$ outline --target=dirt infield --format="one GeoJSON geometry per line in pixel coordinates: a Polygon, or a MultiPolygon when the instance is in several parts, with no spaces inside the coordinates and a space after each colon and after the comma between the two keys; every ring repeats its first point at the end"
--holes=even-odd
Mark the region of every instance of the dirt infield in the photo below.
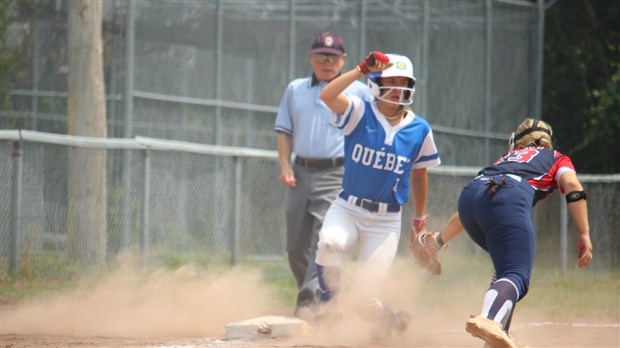
{"type": "MultiPolygon", "coordinates": [[[[471,337],[456,323],[452,323],[445,329],[420,332],[420,328],[413,327],[400,338],[381,344],[372,344],[360,338],[347,341],[346,336],[333,339],[326,337],[264,338],[252,340],[228,339],[221,337],[171,337],[149,338],[82,337],[18,334],[0,334],[0,348],[49,348],[56,347],[127,348],[160,348],[185,347],[189,348],[218,347],[228,348],[245,347],[388,347],[481,347],[481,341],[471,337]]],[[[620,347],[620,330],[617,324],[589,323],[562,323],[540,322],[525,326],[517,326],[515,332],[521,341],[532,347],[586,347],[590,348],[603,347],[620,347]]]]}
{"type": "MultiPolygon", "coordinates": [[[[237,270],[224,274],[206,275],[192,269],[162,270],[146,275],[122,267],[94,283],[87,283],[68,293],[0,306],[0,348],[47,348],[58,347],[127,348],[218,347],[228,348],[239,347],[482,347],[482,342],[465,332],[464,325],[470,314],[477,314],[486,285],[478,279],[467,278],[456,283],[437,282],[429,283],[411,270],[411,264],[395,265],[395,281],[386,285],[383,297],[390,304],[397,304],[399,309],[406,309],[412,316],[411,325],[402,336],[382,343],[373,343],[369,326],[355,315],[345,311],[342,321],[326,329],[314,330],[304,336],[273,339],[265,338],[252,340],[226,339],[225,325],[230,322],[266,315],[292,315],[292,309],[273,302],[274,289],[265,285],[260,274],[237,270]]],[[[519,304],[512,324],[513,334],[530,347],[620,347],[620,314],[619,299],[612,300],[612,310],[605,316],[579,308],[579,315],[565,314],[548,315],[539,305],[519,304]]],[[[597,295],[594,291],[583,295],[593,300],[597,295]]],[[[445,280],[455,277],[447,273],[445,280]]]]}

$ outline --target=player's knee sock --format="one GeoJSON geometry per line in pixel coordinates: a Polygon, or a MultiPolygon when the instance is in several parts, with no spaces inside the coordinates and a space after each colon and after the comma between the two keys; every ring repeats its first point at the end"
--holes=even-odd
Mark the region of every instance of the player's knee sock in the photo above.
{"type": "Polygon", "coordinates": [[[481,315],[482,315],[490,319],[501,323],[506,331],[507,331],[514,307],[519,297],[516,286],[509,280],[504,278],[501,278],[494,282],[485,295],[481,315]]]}
{"type": "Polygon", "coordinates": [[[339,286],[340,276],[340,272],[339,267],[325,267],[317,264],[317,271],[319,286],[321,292],[320,299],[321,302],[327,302],[331,300],[336,294],[338,290],[339,286]]]}
{"type": "Polygon", "coordinates": [[[504,328],[504,329],[506,332],[510,332],[510,328],[513,315],[513,314],[515,311],[516,303],[514,303],[512,309],[509,314],[505,325],[504,328]]]}

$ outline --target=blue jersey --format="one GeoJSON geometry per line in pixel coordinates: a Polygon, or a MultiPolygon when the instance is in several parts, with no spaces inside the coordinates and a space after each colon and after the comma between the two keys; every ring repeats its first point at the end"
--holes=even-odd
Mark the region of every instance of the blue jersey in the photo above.
{"type": "Polygon", "coordinates": [[[433,167],[440,164],[440,158],[433,137],[431,128],[426,120],[409,110],[406,116],[398,125],[392,126],[376,107],[375,102],[364,101],[357,97],[348,95],[350,102],[348,107],[343,115],[334,115],[332,122],[336,127],[340,128],[345,137],[345,174],[343,180],[343,190],[352,195],[378,202],[403,205],[408,201],[411,169],[416,169],[433,167]]]}
{"type": "MultiPolygon", "coordinates": [[[[329,123],[333,113],[320,98],[320,93],[327,83],[319,81],[312,77],[297,79],[289,83],[282,97],[276,118],[274,130],[291,135],[293,143],[293,152],[297,155],[307,158],[335,158],[344,156],[344,147],[343,136],[337,128],[329,123]]],[[[363,98],[371,98],[367,86],[361,82],[357,81],[345,89],[346,93],[354,94],[363,98]]]]}

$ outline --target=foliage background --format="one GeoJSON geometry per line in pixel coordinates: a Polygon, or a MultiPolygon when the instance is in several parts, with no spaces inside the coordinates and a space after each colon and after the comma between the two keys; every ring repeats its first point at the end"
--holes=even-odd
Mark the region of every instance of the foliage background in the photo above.
{"type": "Polygon", "coordinates": [[[562,0],[553,4],[546,13],[545,54],[543,100],[543,118],[553,126],[559,150],[571,156],[578,171],[588,173],[620,173],[620,147],[617,142],[620,131],[620,20],[620,0],[562,0]]]}

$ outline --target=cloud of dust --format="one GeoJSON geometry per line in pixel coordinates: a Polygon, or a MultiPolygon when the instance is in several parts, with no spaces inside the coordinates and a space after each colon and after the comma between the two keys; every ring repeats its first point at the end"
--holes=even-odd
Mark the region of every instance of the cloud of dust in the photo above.
{"type": "Polygon", "coordinates": [[[21,304],[2,314],[1,333],[52,335],[120,337],[219,336],[224,335],[226,323],[274,313],[270,303],[271,296],[265,285],[261,285],[261,275],[257,272],[235,268],[218,274],[206,274],[189,266],[174,270],[161,269],[144,275],[133,262],[123,261],[118,268],[92,284],[85,283],[70,293],[44,299],[36,299],[21,304]]]}
{"type": "Polygon", "coordinates": [[[404,333],[390,337],[382,337],[383,341],[375,341],[372,324],[361,319],[346,303],[346,296],[355,277],[356,265],[355,260],[343,266],[341,302],[339,304],[339,311],[342,315],[342,320],[311,331],[311,335],[299,338],[292,338],[288,340],[300,345],[331,346],[365,346],[369,345],[410,346],[413,342],[417,346],[436,346],[448,343],[458,346],[473,341],[474,347],[479,343],[464,331],[465,322],[471,313],[479,308],[478,299],[484,291],[480,292],[475,288],[463,288],[460,283],[453,281],[447,274],[434,278],[416,265],[411,256],[396,257],[378,298],[394,311],[406,311],[411,317],[410,325],[404,333]],[[449,327],[452,331],[447,332],[449,327]]]}
{"type": "MultiPolygon", "coordinates": [[[[225,337],[225,325],[230,322],[272,315],[292,315],[293,308],[279,308],[274,305],[275,294],[264,282],[259,271],[235,268],[213,274],[188,266],[175,270],[161,269],[145,274],[132,262],[125,260],[119,262],[118,268],[94,282],[86,281],[72,292],[50,298],[27,301],[2,314],[0,333],[94,337],[225,337]]],[[[392,345],[423,344],[431,345],[447,337],[437,337],[437,328],[462,327],[473,303],[458,298],[464,291],[447,283],[431,280],[408,257],[395,259],[379,298],[395,311],[404,310],[413,318],[406,333],[387,341],[392,345]]],[[[347,305],[346,297],[356,272],[356,261],[343,265],[341,294],[338,308],[341,318],[322,326],[311,326],[309,334],[285,339],[290,343],[304,345],[335,346],[363,346],[373,342],[373,324],[364,321],[347,305]]]]}
{"type": "Polygon", "coordinates": [[[409,345],[413,341],[420,342],[423,329],[428,327],[428,312],[420,308],[419,304],[420,300],[419,296],[424,286],[425,279],[420,276],[421,272],[417,271],[417,267],[409,257],[395,259],[378,298],[394,311],[405,311],[412,316],[412,324],[408,330],[401,335],[390,337],[381,336],[382,332],[375,332],[374,324],[361,319],[347,303],[347,296],[350,292],[357,272],[357,266],[355,258],[342,266],[341,292],[338,305],[338,312],[342,315],[341,319],[312,329],[309,336],[288,339],[298,345],[323,346],[364,346],[370,344],[409,345]]]}

